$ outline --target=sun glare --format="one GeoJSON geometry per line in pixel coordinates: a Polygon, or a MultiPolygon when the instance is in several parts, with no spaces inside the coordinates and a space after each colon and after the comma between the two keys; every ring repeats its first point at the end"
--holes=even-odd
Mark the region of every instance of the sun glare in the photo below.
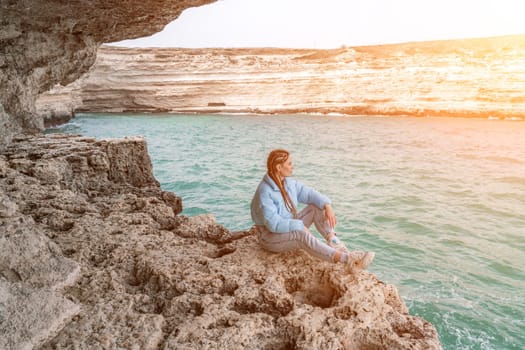
{"type": "Polygon", "coordinates": [[[201,7],[188,9],[176,20],[170,24],[161,32],[150,37],[122,42],[122,46],[193,47],[284,47],[337,48],[344,45],[353,46],[450,39],[484,37],[514,34],[525,34],[525,22],[522,17],[525,12],[525,2],[518,0],[466,0],[458,1],[452,0],[430,1],[404,0],[393,1],[381,0],[356,1],[338,0],[315,1],[311,0],[289,0],[285,1],[269,0],[223,0],[201,7]]]}

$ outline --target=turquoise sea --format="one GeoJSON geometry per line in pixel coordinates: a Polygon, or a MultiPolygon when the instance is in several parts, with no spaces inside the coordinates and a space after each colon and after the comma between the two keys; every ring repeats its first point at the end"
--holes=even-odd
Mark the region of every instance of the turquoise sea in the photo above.
{"type": "Polygon", "coordinates": [[[330,197],[338,219],[337,230],[349,247],[376,251],[376,257],[370,271],[386,282],[396,285],[412,314],[421,316],[436,325],[444,349],[525,349],[525,122],[496,120],[436,118],[350,117],[299,115],[286,116],[218,115],[138,115],[80,114],[69,123],[47,132],[79,133],[99,138],[141,135],[146,137],[156,176],[164,190],[173,191],[183,198],[184,214],[214,213],[218,222],[233,230],[248,229],[251,225],[249,205],[253,193],[264,173],[266,156],[272,148],[282,147],[291,151],[295,167],[294,176],[330,197]]]}

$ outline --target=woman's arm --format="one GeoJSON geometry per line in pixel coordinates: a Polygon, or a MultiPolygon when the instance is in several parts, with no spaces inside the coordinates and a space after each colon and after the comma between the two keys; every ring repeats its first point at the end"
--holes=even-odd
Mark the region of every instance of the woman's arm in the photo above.
{"type": "Polygon", "coordinates": [[[312,204],[316,206],[320,209],[324,209],[326,204],[331,204],[330,199],[326,196],[315,190],[305,185],[301,181],[294,180],[296,189],[297,197],[298,202],[305,204],[312,204]]]}
{"type": "Polygon", "coordinates": [[[334,228],[337,223],[334,210],[331,205],[330,200],[328,197],[313,189],[303,184],[299,181],[296,181],[297,197],[298,201],[305,204],[312,204],[316,206],[320,209],[324,209],[325,213],[325,218],[329,224],[331,228],[334,228]]]}
{"type": "Polygon", "coordinates": [[[324,208],[325,212],[325,218],[329,224],[331,228],[334,228],[336,226],[337,222],[335,215],[335,213],[331,205],[332,204],[325,204],[324,208]]]}
{"type": "Polygon", "coordinates": [[[259,199],[258,208],[260,213],[263,217],[264,224],[270,231],[279,233],[283,233],[300,230],[303,230],[304,226],[302,220],[284,218],[280,216],[274,203],[271,197],[266,193],[259,193],[259,199]]]}

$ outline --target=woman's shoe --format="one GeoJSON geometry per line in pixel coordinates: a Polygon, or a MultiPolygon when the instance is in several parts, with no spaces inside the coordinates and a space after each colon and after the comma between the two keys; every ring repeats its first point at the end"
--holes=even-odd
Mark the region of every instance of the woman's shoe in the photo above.
{"type": "Polygon", "coordinates": [[[373,260],[375,256],[374,252],[353,251],[353,252],[348,253],[348,259],[346,265],[350,272],[354,272],[366,269],[370,265],[373,260]]]}

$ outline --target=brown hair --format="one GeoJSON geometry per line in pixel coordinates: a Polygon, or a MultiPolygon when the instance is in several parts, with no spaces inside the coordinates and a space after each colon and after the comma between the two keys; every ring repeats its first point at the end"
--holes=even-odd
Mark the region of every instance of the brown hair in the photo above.
{"type": "Polygon", "coordinates": [[[270,152],[267,159],[267,168],[268,174],[272,180],[276,183],[282,195],[286,208],[292,213],[294,218],[297,218],[297,212],[295,207],[291,199],[284,186],[284,183],[280,179],[278,175],[277,166],[279,164],[283,164],[288,159],[290,154],[287,150],[281,149],[275,149],[270,152]]]}

